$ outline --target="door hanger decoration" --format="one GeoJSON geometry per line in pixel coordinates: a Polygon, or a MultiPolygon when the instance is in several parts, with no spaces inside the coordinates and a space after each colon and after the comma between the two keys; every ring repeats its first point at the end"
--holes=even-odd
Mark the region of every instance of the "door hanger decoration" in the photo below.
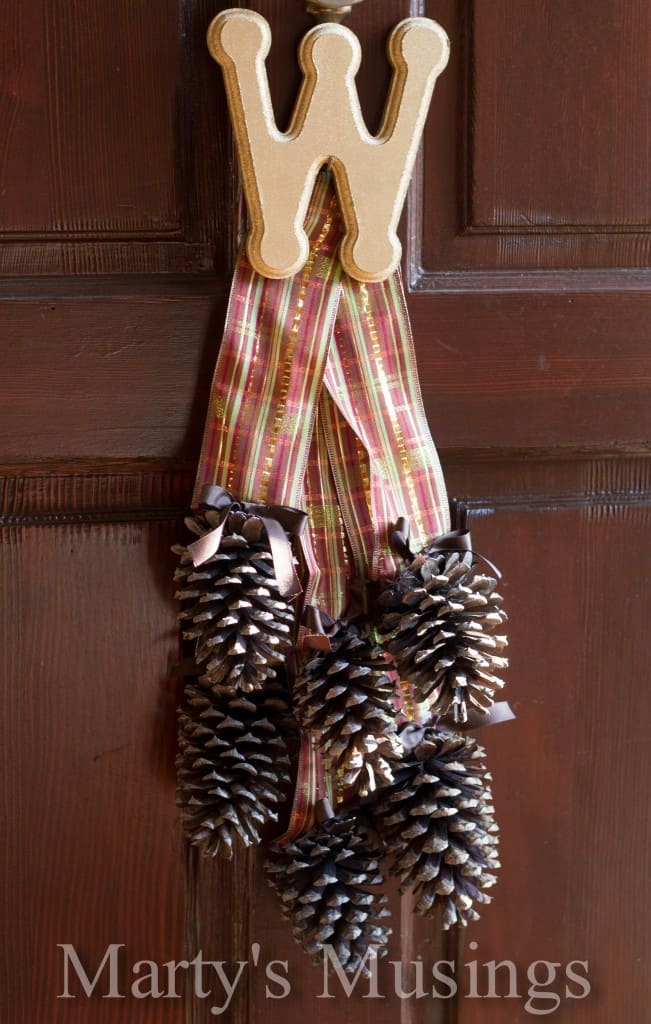
{"type": "Polygon", "coordinates": [[[336,18],[334,1],[315,5],[325,18],[304,37],[298,54],[304,78],[289,132],[276,129],[264,65],[271,42],[268,22],[251,10],[226,10],[211,23],[209,50],[222,67],[250,219],[248,238],[236,264],[224,334],[214,377],[189,526],[194,540],[175,549],[183,630],[193,652],[179,722],[178,797],[185,834],[206,856],[232,857],[237,848],[266,843],[267,875],[296,938],[315,960],[329,944],[349,972],[386,952],[389,913],[383,885],[387,871],[397,876],[419,915],[437,916],[445,928],[475,920],[497,877],[498,836],[484,751],[472,734],[480,724],[513,718],[507,703],[495,701],[505,666],[502,603],[493,565],[474,553],[468,530],[451,530],[444,481],[422,406],[413,345],[399,268],[397,227],[435,82],[448,61],[449,41],[440,26],[427,18],[408,18],[392,31],[387,48],[394,76],[380,133],[368,135],[354,86],[361,44],[336,18]]]}

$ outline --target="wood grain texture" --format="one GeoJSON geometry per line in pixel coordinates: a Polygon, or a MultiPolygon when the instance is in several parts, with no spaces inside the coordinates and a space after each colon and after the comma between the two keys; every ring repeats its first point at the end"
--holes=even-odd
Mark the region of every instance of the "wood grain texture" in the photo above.
{"type": "Polygon", "coordinates": [[[473,81],[472,136],[468,230],[530,232],[553,231],[649,234],[651,215],[651,196],[644,186],[651,172],[648,122],[649,102],[648,38],[651,31],[651,12],[644,2],[612,0],[597,7],[589,0],[577,0],[571,6],[542,1],[527,11],[504,0],[488,5],[476,1],[471,5],[473,21],[473,81]]]}
{"type": "MultiPolygon", "coordinates": [[[[510,615],[510,698],[518,721],[482,733],[494,775],[495,800],[502,831],[502,873],[493,904],[478,924],[469,928],[461,953],[462,962],[479,961],[480,993],[487,994],[485,962],[510,959],[517,965],[520,1000],[469,998],[469,971],[463,970],[463,993],[450,1019],[461,1024],[508,1024],[521,1020],[529,986],[526,967],[538,959],[563,964],[549,988],[564,997],[566,963],[587,959],[593,991],[587,999],[564,1004],[558,1018],[610,1024],[620,1013],[633,1020],[641,1011],[649,984],[647,921],[639,911],[650,899],[646,852],[649,840],[649,775],[641,769],[650,704],[648,688],[634,684],[645,676],[646,651],[635,639],[645,632],[651,565],[648,544],[640,546],[650,527],[650,506],[586,505],[582,508],[539,509],[521,505],[490,511],[471,521],[479,551],[487,545],[505,572],[503,591],[510,615]],[[620,564],[635,564],[635,577],[623,591],[617,591],[620,564]],[[612,941],[615,922],[618,941],[612,941]]],[[[502,972],[496,991],[504,995],[509,991],[502,972]]],[[[647,462],[645,472],[647,491],[650,480],[647,462]]]]}
{"type": "MultiPolygon", "coordinates": [[[[3,599],[1,660],[2,693],[2,803],[5,813],[2,847],[3,976],[0,991],[3,1019],[19,1024],[89,1019],[100,1022],[124,1020],[125,1009],[119,1000],[59,1001],[63,979],[61,955],[56,943],[73,942],[85,964],[98,966],[109,942],[126,943],[128,962],[142,958],[171,959],[183,950],[184,906],[182,845],[174,807],[174,770],[176,681],[168,672],[178,657],[178,640],[173,606],[169,547],[176,527],[149,524],[13,528],[0,531],[0,566],[3,599]]],[[[151,1022],[179,1021],[179,1002],[132,1001],[128,1019],[151,1022]]]]}
{"type": "MultiPolygon", "coordinates": [[[[440,446],[499,448],[589,447],[596,449],[645,447],[651,436],[651,411],[647,397],[651,371],[647,323],[651,310],[649,292],[636,292],[624,296],[619,293],[445,295],[412,295],[410,307],[424,398],[434,436],[440,446]]],[[[8,341],[1,355],[0,416],[3,423],[0,463],[99,458],[197,458],[214,363],[222,329],[226,294],[196,294],[190,289],[167,298],[131,296],[0,303],[0,332],[8,341]]]]}
{"type": "Polygon", "coordinates": [[[452,40],[452,58],[447,75],[442,77],[426,132],[423,169],[413,197],[410,277],[418,287],[429,290],[441,286],[469,290],[484,287],[527,286],[522,272],[539,271],[541,285],[557,289],[561,278],[569,283],[579,270],[599,272],[604,287],[608,268],[648,268],[651,239],[648,189],[644,186],[650,161],[648,63],[649,10],[643,0],[603,0],[598,6],[584,1],[561,7],[552,0],[516,6],[507,1],[487,5],[479,0],[427,0],[424,11],[444,24],[452,40]]]}
{"type": "Polygon", "coordinates": [[[212,75],[206,83],[205,17],[220,7],[216,2],[187,3],[120,0],[107,8],[85,0],[9,0],[0,11],[1,95],[0,204],[1,274],[211,273],[224,267],[214,253],[231,250],[225,237],[231,220],[224,212],[232,206],[232,191],[219,189],[219,176],[229,160],[230,144],[218,83],[212,75]]]}
{"type": "Polygon", "coordinates": [[[121,463],[99,460],[93,462],[76,462],[70,465],[21,465],[19,475],[0,476],[0,526],[39,526],[81,523],[155,521],[174,519],[179,520],[190,504],[195,468],[177,463],[148,463],[144,460],[121,463]]]}
{"type": "Polygon", "coordinates": [[[44,4],[41,0],[3,4],[3,47],[8,58],[3,64],[5,88],[13,99],[5,145],[0,212],[3,238],[18,232],[21,236],[50,234],[81,235],[175,233],[180,229],[174,159],[174,89],[177,70],[176,3],[165,0],[154,23],[148,4],[119,2],[111,11],[75,0],[44,4]],[[25,155],[30,155],[31,179],[25,182],[25,155]],[[111,46],[105,45],[110,32],[111,46]]]}
{"type": "MultiPolygon", "coordinates": [[[[26,527],[125,522],[177,520],[178,528],[191,500],[195,464],[166,461],[127,460],[123,462],[99,459],[86,462],[22,464],[19,468],[9,466],[0,477],[0,525],[26,527]]],[[[648,454],[629,454],[613,451],[596,454],[588,450],[505,451],[477,449],[444,449],[442,460],[449,494],[455,505],[479,514],[495,508],[547,508],[596,507],[647,504],[651,498],[651,461],[648,454]]]]}
{"type": "Polygon", "coordinates": [[[118,300],[70,300],[8,303],[2,306],[0,330],[7,343],[1,357],[3,366],[0,415],[4,424],[0,462],[96,458],[101,456],[149,458],[195,456],[200,441],[209,387],[223,324],[225,296],[194,296],[190,290],[186,298],[118,300]]]}
{"type": "Polygon", "coordinates": [[[528,293],[524,290],[518,293],[498,294],[411,296],[410,306],[424,396],[434,436],[440,445],[505,449],[514,444],[521,447],[647,447],[651,436],[649,397],[650,368],[647,321],[651,293],[528,293]]]}

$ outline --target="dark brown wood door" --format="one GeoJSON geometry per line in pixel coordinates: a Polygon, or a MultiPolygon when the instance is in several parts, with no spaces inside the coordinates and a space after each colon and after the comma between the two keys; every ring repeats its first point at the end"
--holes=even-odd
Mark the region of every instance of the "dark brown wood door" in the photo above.
{"type": "MultiPolygon", "coordinates": [[[[223,5],[215,0],[5,0],[0,13],[0,534],[2,710],[2,1019],[11,1024],[208,1021],[227,1000],[214,968],[205,972],[206,1000],[179,985],[180,998],[137,998],[130,990],[136,961],[189,961],[200,950],[234,977],[238,961],[250,961],[222,1019],[240,1022],[515,1024],[554,1010],[556,1021],[645,1021],[649,987],[649,588],[650,173],[649,6],[642,0],[386,0],[361,4],[349,21],[365,45],[359,86],[370,127],[377,127],[389,76],[383,49],[389,28],[411,11],[439,19],[452,38],[452,61],[438,84],[404,228],[406,277],[427,410],[455,503],[468,511],[478,548],[501,564],[511,622],[509,693],[518,721],[486,731],[503,840],[503,871],[493,904],[467,935],[443,937],[396,899],[393,960],[423,958],[426,996],[398,999],[390,965],[380,969],[380,1000],[361,983],[350,998],[323,999],[323,976],[294,945],[253,855],[206,868],[186,853],[176,820],[174,782],[177,633],[170,553],[189,498],[239,227],[238,186],[219,72],[204,48],[205,27],[223,5]],[[105,973],[89,1001],[75,975],[65,1000],[62,944],[72,944],[87,972],[94,975],[111,943],[119,946],[118,1000],[105,973]],[[261,961],[288,960],[292,991],[282,1000],[251,961],[256,941],[261,961]],[[431,975],[433,962],[455,961],[459,992],[431,975]],[[491,988],[491,961],[510,961],[491,988]]],[[[255,0],[273,27],[272,87],[280,122],[287,118],[299,79],[294,48],[310,22],[299,2],[255,0]]]]}

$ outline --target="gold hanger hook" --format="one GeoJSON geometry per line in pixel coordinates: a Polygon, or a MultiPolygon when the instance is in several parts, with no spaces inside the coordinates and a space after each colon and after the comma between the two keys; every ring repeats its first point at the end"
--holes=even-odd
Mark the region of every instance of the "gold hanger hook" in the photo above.
{"type": "Polygon", "coordinates": [[[310,14],[314,15],[319,22],[341,22],[351,11],[353,6],[364,0],[307,0],[307,9],[310,14]]]}

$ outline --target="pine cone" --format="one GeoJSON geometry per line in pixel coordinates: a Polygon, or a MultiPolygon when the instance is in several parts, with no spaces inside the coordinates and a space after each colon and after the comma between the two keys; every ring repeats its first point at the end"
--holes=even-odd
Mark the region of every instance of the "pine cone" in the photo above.
{"type": "Polygon", "coordinates": [[[331,650],[318,652],[305,664],[294,685],[294,702],[297,715],[303,728],[316,733],[331,766],[340,773],[340,780],[344,787],[353,787],[356,793],[363,796],[374,790],[378,784],[387,784],[393,779],[390,760],[400,756],[402,751],[397,735],[393,699],[394,686],[387,672],[388,665],[384,651],[353,623],[341,623],[331,638],[331,650]]]}
{"type": "Polygon", "coordinates": [[[498,827],[495,821],[489,775],[483,763],[484,751],[472,738],[442,732],[430,727],[424,729],[422,739],[395,774],[394,785],[377,794],[372,806],[378,828],[395,860],[391,872],[400,878],[402,892],[413,890],[417,897],[416,913],[432,917],[439,907],[443,907],[443,927],[447,930],[453,924],[465,925],[479,917],[474,905],[491,901],[485,890],[496,882],[494,872],[498,867],[498,827]]]}
{"type": "Polygon", "coordinates": [[[208,856],[232,857],[236,838],[246,847],[260,842],[259,828],[268,822],[278,820],[277,807],[288,796],[290,760],[286,743],[288,724],[293,721],[289,713],[289,694],[279,681],[271,681],[264,689],[248,697],[226,692],[217,695],[211,690],[192,684],[186,685],[185,702],[179,716],[178,801],[187,838],[208,856]]]}
{"type": "Polygon", "coordinates": [[[417,702],[425,701],[434,693],[431,710],[441,715],[451,712],[455,723],[466,723],[470,706],[484,714],[493,706],[495,691],[503,687],[503,681],[494,674],[508,666],[508,660],[500,655],[507,644],[507,637],[492,632],[507,620],[495,579],[476,572],[471,553],[443,553],[430,551],[426,548],[380,596],[380,603],[387,609],[379,629],[402,677],[413,685],[417,702]]]}
{"type": "MultiPolygon", "coordinates": [[[[355,973],[369,951],[383,957],[391,930],[382,923],[390,914],[386,907],[387,897],[378,891],[384,880],[379,870],[379,860],[383,851],[378,836],[369,826],[368,820],[348,815],[330,818],[286,845],[273,847],[266,868],[268,881],[282,899],[284,917],[290,921],[294,936],[316,963],[320,963],[325,944],[331,946],[345,971],[355,973]]],[[[368,964],[362,966],[362,974],[369,976],[368,964]]]]}
{"type": "MultiPolygon", "coordinates": [[[[291,642],[295,610],[279,593],[269,546],[259,518],[237,510],[229,514],[219,550],[210,560],[195,569],[187,547],[177,546],[173,549],[180,557],[180,564],[175,573],[175,580],[182,584],[176,598],[190,603],[178,617],[191,620],[191,626],[183,634],[184,638],[196,641],[194,657],[197,665],[204,667],[200,681],[210,687],[224,686],[248,692],[258,689],[275,676],[291,642]]],[[[220,514],[209,510],[185,521],[190,530],[200,537],[213,530],[220,522],[220,514]]]]}

